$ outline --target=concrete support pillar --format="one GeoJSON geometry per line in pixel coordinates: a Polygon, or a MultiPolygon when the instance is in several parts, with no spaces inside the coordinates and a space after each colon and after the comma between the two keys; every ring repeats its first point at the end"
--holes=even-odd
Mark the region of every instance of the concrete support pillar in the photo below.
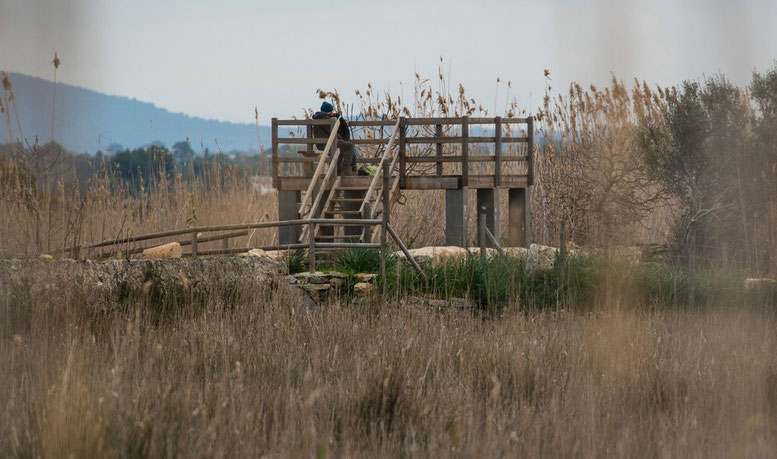
{"type": "MultiPolygon", "coordinates": [[[[482,189],[477,189],[477,207],[476,211],[477,213],[476,226],[479,231],[480,225],[480,215],[485,207],[486,222],[486,226],[497,241],[501,240],[500,234],[499,201],[499,188],[484,188],[482,189]]],[[[489,238],[485,238],[489,247],[494,247],[489,238]]],[[[478,234],[478,240],[480,240],[480,234],[478,234]]]]}
{"type": "Polygon", "coordinates": [[[510,188],[508,194],[508,233],[507,246],[512,247],[527,247],[531,244],[531,240],[530,195],[530,188],[510,188]]]}
{"type": "MultiPolygon", "coordinates": [[[[301,192],[297,190],[278,190],[278,221],[299,219],[298,204],[300,200],[301,192]]],[[[297,243],[302,229],[299,227],[288,226],[290,227],[279,227],[279,245],[297,243]]]]}
{"type": "Polygon", "coordinates": [[[469,242],[468,231],[468,198],[467,187],[459,189],[449,189],[445,190],[446,237],[446,245],[451,246],[467,247],[469,242]]]}

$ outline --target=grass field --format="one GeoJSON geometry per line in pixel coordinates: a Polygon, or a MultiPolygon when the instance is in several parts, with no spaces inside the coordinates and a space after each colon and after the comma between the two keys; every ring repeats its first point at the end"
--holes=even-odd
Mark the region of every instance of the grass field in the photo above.
{"type": "Polygon", "coordinates": [[[455,310],[439,312],[399,304],[339,305],[308,311],[294,309],[280,295],[246,295],[226,308],[222,298],[212,297],[203,312],[153,321],[140,303],[134,311],[108,316],[86,316],[78,305],[40,299],[26,321],[14,317],[12,300],[3,302],[0,338],[0,449],[11,456],[295,456],[583,456],[763,457],[777,455],[777,362],[774,311],[741,304],[690,311],[601,306],[585,313],[572,310],[521,312],[510,310],[489,314],[455,310]]]}

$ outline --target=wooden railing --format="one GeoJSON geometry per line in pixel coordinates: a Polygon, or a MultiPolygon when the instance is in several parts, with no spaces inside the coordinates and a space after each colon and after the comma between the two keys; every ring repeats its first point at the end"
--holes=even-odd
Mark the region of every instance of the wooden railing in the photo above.
{"type": "MultiPolygon", "coordinates": [[[[513,163],[526,163],[525,173],[518,174],[525,177],[526,186],[532,185],[534,180],[533,165],[534,145],[533,118],[471,117],[408,118],[373,120],[359,120],[347,121],[354,128],[394,127],[391,136],[356,138],[349,140],[355,145],[386,145],[390,142],[398,143],[400,187],[404,189],[412,186],[407,178],[420,177],[443,177],[444,164],[457,164],[458,173],[454,174],[460,181],[460,186],[469,186],[472,163],[493,163],[493,186],[513,186],[507,178],[517,175],[506,170],[505,165],[513,163]],[[434,145],[434,154],[409,154],[410,147],[434,145]],[[524,154],[505,154],[506,145],[525,144],[524,154]],[[474,145],[490,144],[494,146],[485,155],[471,149],[474,145]],[[444,145],[457,146],[460,154],[444,154],[444,145]],[[513,125],[525,125],[525,134],[518,129],[519,135],[509,135],[513,125]],[[487,135],[472,135],[472,126],[484,127],[487,135]],[[418,171],[421,165],[434,166],[433,170],[418,171]],[[456,130],[455,135],[446,135],[450,130],[456,130]]],[[[324,143],[325,139],[312,137],[312,127],[323,122],[318,120],[273,120],[273,166],[275,187],[279,187],[279,179],[300,177],[278,175],[278,164],[301,164],[315,162],[317,158],[305,157],[277,157],[278,145],[307,145],[309,150],[311,145],[324,143]],[[307,126],[307,137],[278,137],[278,126],[295,127],[299,130],[307,126]]],[[[361,164],[380,164],[383,160],[383,156],[358,158],[361,164]]]]}

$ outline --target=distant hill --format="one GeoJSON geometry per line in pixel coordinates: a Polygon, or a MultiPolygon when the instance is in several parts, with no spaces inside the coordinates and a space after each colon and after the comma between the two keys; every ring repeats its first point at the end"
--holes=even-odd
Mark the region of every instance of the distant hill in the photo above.
{"type": "MultiPolygon", "coordinates": [[[[248,123],[242,124],[205,119],[167,111],[152,104],[124,97],[107,95],[75,86],[58,83],[56,93],[56,111],[55,140],[71,151],[93,154],[99,149],[111,144],[119,144],[126,148],[135,148],[155,142],[161,142],[169,148],[176,142],[189,138],[192,148],[197,152],[201,151],[201,145],[211,151],[229,152],[234,150],[257,152],[257,135],[256,126],[248,123]]],[[[12,83],[23,136],[32,144],[38,135],[41,143],[50,141],[53,83],[40,78],[9,72],[9,77],[12,83]]],[[[262,144],[266,149],[270,144],[270,127],[260,126],[262,144]]],[[[15,119],[11,119],[15,138],[19,135],[15,119]]],[[[7,136],[7,129],[2,129],[3,133],[7,136]]]]}

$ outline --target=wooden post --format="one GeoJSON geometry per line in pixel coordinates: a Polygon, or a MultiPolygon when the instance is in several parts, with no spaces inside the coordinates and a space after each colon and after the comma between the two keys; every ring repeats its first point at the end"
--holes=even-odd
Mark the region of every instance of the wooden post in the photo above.
{"type": "Polygon", "coordinates": [[[494,150],[495,156],[494,175],[495,173],[494,184],[495,188],[500,187],[502,183],[501,176],[501,167],[502,163],[501,158],[502,154],[501,131],[501,117],[495,117],[494,138],[494,150]]]}
{"type": "Polygon", "coordinates": [[[486,240],[486,209],[483,205],[480,210],[479,227],[478,235],[479,241],[480,253],[481,257],[487,257],[486,240]]]}
{"type": "Polygon", "coordinates": [[[315,244],[315,224],[311,222],[308,227],[308,244],[309,272],[313,274],[316,270],[315,244]]]}
{"type": "Polygon", "coordinates": [[[273,187],[277,189],[279,188],[278,169],[278,122],[277,118],[272,118],[271,123],[272,149],[272,167],[273,187]]]}
{"type": "MultiPolygon", "coordinates": [[[[312,125],[308,125],[306,128],[306,137],[309,139],[314,137],[314,130],[312,125]]],[[[306,147],[306,150],[309,155],[312,156],[313,150],[313,144],[309,143],[308,143],[306,147]]]]}
{"type": "MultiPolygon", "coordinates": [[[[439,159],[443,156],[443,145],[439,141],[436,145],[436,154],[439,159]]],[[[435,135],[438,139],[442,137],[442,124],[437,124],[435,128],[435,135]]],[[[437,162],[436,167],[436,172],[438,176],[442,175],[443,171],[443,165],[441,162],[437,162]]]]}
{"type": "Polygon", "coordinates": [[[533,117],[527,117],[527,170],[527,175],[528,173],[527,182],[528,186],[532,186],[534,181],[534,169],[533,165],[534,161],[534,128],[533,117]]]}
{"type": "Polygon", "coordinates": [[[462,187],[468,187],[469,163],[468,145],[469,129],[468,116],[464,116],[462,119],[462,187]]]}
{"type": "Polygon", "coordinates": [[[399,151],[400,183],[400,187],[404,188],[406,185],[406,118],[405,117],[400,117],[399,130],[400,128],[399,139],[399,151]]]}
{"type": "Polygon", "coordinates": [[[391,181],[389,164],[386,162],[383,163],[383,190],[382,194],[383,208],[380,241],[381,246],[380,253],[380,273],[382,283],[384,290],[386,285],[386,266],[387,244],[387,227],[389,222],[390,212],[390,189],[389,189],[391,181]]]}
{"type": "Polygon", "coordinates": [[[196,257],[198,253],[198,248],[197,233],[196,231],[191,233],[191,252],[192,256],[196,257]]]}

